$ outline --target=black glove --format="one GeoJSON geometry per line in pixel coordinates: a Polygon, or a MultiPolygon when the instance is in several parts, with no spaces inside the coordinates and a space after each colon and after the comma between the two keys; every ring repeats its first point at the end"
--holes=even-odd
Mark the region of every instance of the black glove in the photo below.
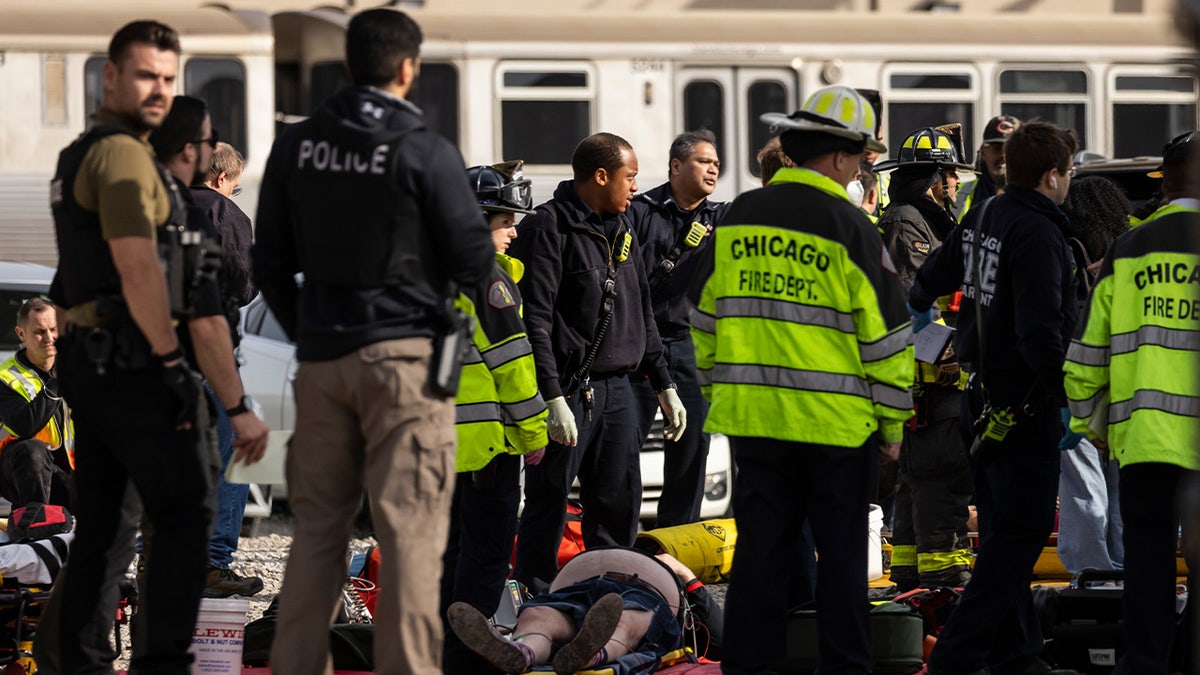
{"type": "Polygon", "coordinates": [[[162,378],[165,385],[178,404],[179,408],[175,420],[178,427],[194,424],[196,420],[198,400],[198,390],[189,368],[182,361],[174,366],[164,367],[162,378]]]}

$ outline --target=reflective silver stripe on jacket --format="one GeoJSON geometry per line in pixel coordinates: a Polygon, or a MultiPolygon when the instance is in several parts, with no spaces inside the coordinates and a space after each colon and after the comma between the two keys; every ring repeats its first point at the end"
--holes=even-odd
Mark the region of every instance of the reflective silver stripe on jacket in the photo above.
{"type": "Polygon", "coordinates": [[[463,362],[463,366],[484,363],[484,360],[476,346],[472,344],[467,352],[464,356],[463,362]]]}
{"type": "Polygon", "coordinates": [[[540,393],[536,393],[532,398],[520,402],[503,404],[503,408],[510,420],[519,421],[530,418],[539,414],[546,409],[546,405],[540,393]]]}
{"type": "Polygon", "coordinates": [[[1111,403],[1109,409],[1109,425],[1115,425],[1129,420],[1134,412],[1140,410],[1154,410],[1171,414],[1192,417],[1200,417],[1200,398],[1180,395],[1154,390],[1141,389],[1136,391],[1131,399],[1111,403]]]}
{"type": "Polygon", "coordinates": [[[1074,339],[1068,348],[1066,355],[1066,361],[1087,366],[1104,367],[1110,364],[1110,349],[1106,347],[1088,345],[1074,339]]]}
{"type": "Polygon", "coordinates": [[[503,412],[500,405],[494,402],[483,402],[470,404],[460,404],[456,406],[456,424],[494,421],[503,422],[503,412]]]}
{"type": "Polygon", "coordinates": [[[1173,329],[1154,325],[1143,325],[1137,331],[1112,335],[1110,342],[1113,355],[1135,352],[1141,346],[1150,345],[1179,350],[1200,351],[1200,332],[1194,331],[1173,329]]]}
{"type": "Polygon", "coordinates": [[[39,388],[23,371],[19,364],[15,364],[5,372],[8,376],[20,384],[27,396],[27,400],[31,400],[37,395],[39,388]]]}
{"type": "Polygon", "coordinates": [[[913,341],[913,332],[907,323],[890,334],[874,342],[868,343],[860,343],[860,357],[863,362],[871,362],[883,360],[904,351],[913,341]]]}
{"type": "Polygon", "coordinates": [[[872,401],[884,406],[900,410],[913,410],[913,404],[912,397],[909,390],[901,390],[888,385],[876,382],[871,384],[870,388],[872,401]]]}
{"type": "Polygon", "coordinates": [[[712,369],[705,369],[697,368],[697,377],[700,387],[710,387],[713,383],[713,373],[712,369]]]}
{"type": "Polygon", "coordinates": [[[1091,397],[1085,400],[1068,399],[1068,407],[1073,417],[1080,419],[1086,420],[1093,417],[1101,400],[1107,398],[1110,389],[1106,386],[1091,397]]]}
{"type": "Polygon", "coordinates": [[[689,320],[691,324],[695,329],[712,334],[716,332],[716,318],[712,315],[704,312],[693,306],[689,312],[689,320]]]}
{"type": "Polygon", "coordinates": [[[812,306],[765,298],[726,297],[718,299],[716,303],[717,315],[721,317],[749,317],[778,320],[803,325],[810,325],[831,328],[847,333],[854,334],[856,330],[852,315],[829,308],[812,306]]]}
{"type": "Polygon", "coordinates": [[[490,349],[482,354],[482,359],[490,369],[494,369],[504,364],[533,353],[530,342],[524,337],[520,337],[490,349]]]}
{"type": "Polygon", "coordinates": [[[857,376],[781,367],[752,364],[720,364],[715,365],[713,379],[715,383],[742,385],[759,385],[790,389],[844,394],[870,398],[870,389],[866,380],[857,376]]]}

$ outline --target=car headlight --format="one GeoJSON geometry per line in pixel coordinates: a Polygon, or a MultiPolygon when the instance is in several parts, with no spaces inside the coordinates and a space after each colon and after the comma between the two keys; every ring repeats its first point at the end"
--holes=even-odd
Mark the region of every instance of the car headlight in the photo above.
{"type": "Polygon", "coordinates": [[[729,483],[728,472],[719,472],[706,475],[704,481],[704,498],[714,502],[723,499],[727,496],[729,488],[729,483]]]}

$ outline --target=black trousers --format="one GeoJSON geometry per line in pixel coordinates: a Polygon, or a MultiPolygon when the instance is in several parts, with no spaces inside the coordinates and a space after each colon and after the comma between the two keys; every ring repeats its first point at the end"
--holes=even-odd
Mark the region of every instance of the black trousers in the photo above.
{"type": "Polygon", "coordinates": [[[574,448],[551,442],[540,465],[525,467],[525,505],[519,526],[515,578],[532,588],[536,579],[549,583],[557,573],[557,553],[565,522],[565,508],[572,483],[577,476],[581,482],[580,499],[583,509],[582,532],[586,548],[602,546],[632,546],[636,535],[641,498],[641,482],[639,456],[641,440],[638,436],[636,406],[628,378],[623,375],[592,379],[594,405],[589,419],[577,394],[569,400],[578,427],[578,442],[574,448]]]}
{"type": "Polygon", "coordinates": [[[937,392],[926,398],[929,413],[927,426],[916,430],[906,429],[899,460],[900,489],[897,494],[892,543],[894,547],[906,546],[915,548],[917,558],[912,566],[896,564],[895,554],[892,563],[892,578],[905,590],[908,583],[927,587],[943,585],[969,569],[969,564],[948,565],[946,561],[937,559],[937,555],[968,549],[967,532],[968,507],[973,493],[973,482],[959,426],[961,402],[959,392],[937,392]]]}
{"type": "Polygon", "coordinates": [[[31,502],[39,502],[69,507],[69,474],[55,462],[53,452],[47,444],[37,439],[28,439],[7,444],[0,456],[0,495],[12,503],[13,509],[31,502]]]}
{"type": "MultiPolygon", "coordinates": [[[[1123,620],[1125,652],[1114,673],[1122,675],[1163,675],[1167,674],[1175,627],[1176,545],[1180,522],[1178,500],[1186,481],[1196,481],[1200,472],[1186,470],[1178,465],[1158,463],[1140,463],[1125,466],[1120,469],[1121,504],[1126,552],[1124,567],[1123,620]]],[[[1195,560],[1190,560],[1189,588],[1194,589],[1200,577],[1195,560]]],[[[1186,537],[1196,533],[1185,532],[1186,537]]],[[[1194,606],[1194,598],[1188,604],[1194,606]]]]}
{"type": "Polygon", "coordinates": [[[447,608],[454,602],[466,602],[489,618],[496,613],[507,576],[517,528],[517,513],[520,496],[519,478],[522,459],[516,455],[499,454],[485,467],[478,471],[458,474],[451,510],[449,538],[443,558],[443,571],[441,585],[441,612],[445,633],[443,648],[443,671],[449,675],[499,672],[495,667],[466,647],[445,621],[447,608]]]}
{"type": "MultiPolygon", "coordinates": [[[[127,547],[116,538],[128,534],[128,523],[123,523],[122,512],[127,486],[131,484],[140,496],[147,522],[155,533],[152,550],[146,550],[147,566],[145,593],[140,599],[143,652],[132,659],[131,670],[140,674],[187,675],[192,659],[188,652],[207,570],[208,527],[212,517],[210,495],[211,470],[206,432],[197,418],[188,430],[176,430],[177,403],[156,369],[128,373],[111,367],[101,376],[87,360],[81,345],[68,337],[59,341],[59,378],[63,396],[73,408],[76,434],[75,511],[79,521],[69,564],[61,580],[61,617],[58,630],[61,670],[66,673],[109,673],[112,655],[107,646],[82,641],[78,638],[92,628],[98,611],[113,615],[115,607],[100,607],[100,603],[112,603],[113,595],[106,589],[113,556],[127,547]]],[[[198,401],[204,399],[198,377],[195,381],[198,401]]]]}
{"type": "MultiPolygon", "coordinates": [[[[1057,444],[1063,432],[1056,408],[1048,408],[1030,417],[1023,417],[1007,437],[997,459],[983,466],[973,466],[980,533],[980,544],[971,580],[941,633],[929,660],[930,667],[950,673],[971,672],[986,666],[996,675],[1018,672],[1042,651],[1043,635],[1030,589],[1033,567],[1047,541],[1054,524],[1060,460],[1057,444]]],[[[983,406],[977,382],[964,397],[962,420],[965,446],[974,439],[969,420],[974,420],[983,406]]]]}
{"type": "MultiPolygon", "coordinates": [[[[689,338],[663,341],[664,354],[670,374],[687,415],[687,424],[683,436],[675,441],[664,441],[664,463],[662,492],[658,502],[656,527],[667,527],[699,521],[710,436],[702,431],[710,405],[702,395],[697,373],[693,341],[689,338]]],[[[660,406],[656,392],[650,382],[639,377],[633,388],[639,401],[638,416],[639,437],[644,440],[652,426],[655,414],[660,406]]]]}
{"type": "Polygon", "coordinates": [[[738,468],[734,507],[738,536],[725,608],[724,674],[765,673],[784,653],[788,592],[797,553],[796,541],[807,520],[818,550],[816,599],[818,614],[820,672],[824,675],[869,673],[870,661],[867,591],[867,537],[869,496],[873,494],[877,451],[874,439],[857,448],[826,446],[758,438],[730,437],[738,468]]]}

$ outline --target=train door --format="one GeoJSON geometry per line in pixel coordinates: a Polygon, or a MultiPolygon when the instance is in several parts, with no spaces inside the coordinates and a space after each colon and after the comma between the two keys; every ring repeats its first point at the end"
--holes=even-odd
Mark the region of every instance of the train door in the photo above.
{"type": "Polygon", "coordinates": [[[761,186],[756,154],[771,136],[768,127],[759,121],[759,115],[769,112],[792,112],[799,106],[796,72],[789,68],[727,67],[685,67],[680,68],[676,84],[677,117],[676,132],[706,128],[712,130],[717,138],[717,149],[722,165],[721,177],[713,198],[719,200],[732,200],[737,194],[761,186]]]}

